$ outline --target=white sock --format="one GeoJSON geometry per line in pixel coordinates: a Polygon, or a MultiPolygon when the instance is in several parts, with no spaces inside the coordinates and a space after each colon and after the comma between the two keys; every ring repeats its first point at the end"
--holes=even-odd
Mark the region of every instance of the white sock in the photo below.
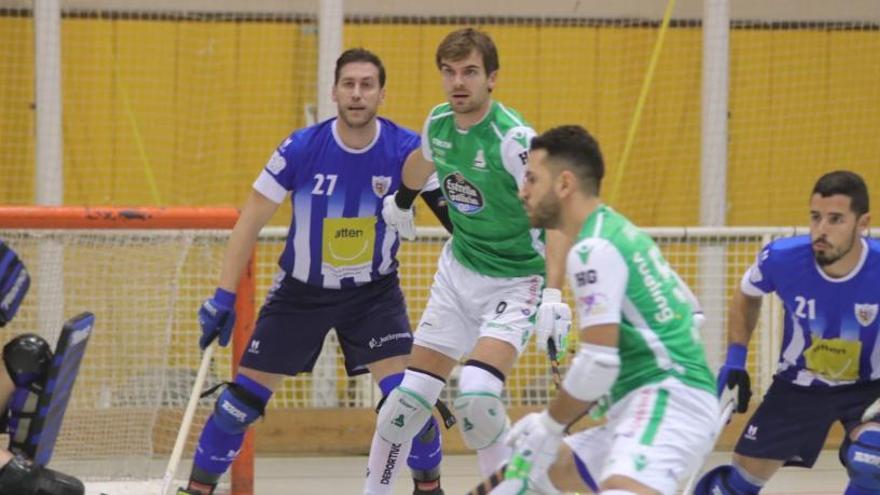
{"type": "MultiPolygon", "coordinates": [[[[503,390],[504,382],[493,374],[481,368],[474,366],[466,366],[462,369],[459,379],[460,392],[476,392],[489,393],[500,396],[503,390]]],[[[504,443],[505,434],[501,434],[494,443],[483,449],[477,450],[477,455],[481,473],[484,478],[490,475],[509,459],[513,450],[504,443]]]]}
{"type": "MultiPolygon", "coordinates": [[[[374,432],[368,463],[368,471],[364,489],[364,495],[388,495],[392,493],[393,485],[402,466],[405,466],[412,444],[412,440],[399,444],[393,444],[381,438],[378,432],[374,432]]],[[[422,396],[428,403],[433,404],[439,396],[445,383],[429,375],[407,369],[400,385],[422,396]]]]}
{"type": "Polygon", "coordinates": [[[390,495],[393,490],[393,485],[402,467],[406,466],[406,461],[412,445],[412,440],[401,444],[392,444],[381,438],[379,434],[375,431],[372,442],[368,462],[368,469],[364,489],[364,495],[390,495]]]}

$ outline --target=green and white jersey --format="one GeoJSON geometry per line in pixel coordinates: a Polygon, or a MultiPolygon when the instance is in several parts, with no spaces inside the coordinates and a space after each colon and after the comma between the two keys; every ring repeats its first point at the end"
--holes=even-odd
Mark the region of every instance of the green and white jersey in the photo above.
{"type": "Polygon", "coordinates": [[[518,195],[518,190],[523,180],[530,142],[536,133],[517,113],[498,102],[493,102],[484,119],[466,131],[457,128],[451,106],[447,103],[439,105],[432,110],[424,125],[421,147],[425,158],[434,163],[441,188],[449,206],[449,213],[454,229],[452,248],[455,258],[466,267],[480,274],[496,277],[518,277],[545,273],[543,231],[530,228],[527,216],[518,195]]]}
{"type": "Polygon", "coordinates": [[[668,377],[676,377],[687,385],[715,393],[714,377],[707,366],[704,347],[693,321],[689,290],[669,265],[652,239],[623,216],[607,206],[601,205],[586,220],[567,258],[567,271],[574,294],[580,328],[606,324],[619,324],[620,373],[611,391],[611,401],[615,402],[638,387],[658,382],[668,377]]]}

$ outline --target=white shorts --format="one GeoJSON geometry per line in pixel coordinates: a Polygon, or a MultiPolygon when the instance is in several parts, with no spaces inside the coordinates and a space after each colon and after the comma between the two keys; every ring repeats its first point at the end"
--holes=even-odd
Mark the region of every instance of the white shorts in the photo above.
{"type": "Polygon", "coordinates": [[[585,465],[590,475],[597,484],[614,475],[626,476],[666,495],[678,494],[679,487],[702,463],[713,448],[720,430],[718,425],[720,413],[718,398],[709,392],[687,386],[673,377],[661,382],[634,390],[612,406],[607,413],[607,424],[566,437],[565,442],[585,465]]]}
{"type": "Polygon", "coordinates": [[[520,354],[528,342],[534,327],[534,320],[544,280],[542,275],[534,275],[525,277],[505,278],[486,276],[470,270],[456,260],[451,250],[451,241],[447,241],[441,253],[427,305],[414,336],[414,344],[424,346],[457,360],[470,353],[479,337],[490,337],[510,343],[520,354]]]}

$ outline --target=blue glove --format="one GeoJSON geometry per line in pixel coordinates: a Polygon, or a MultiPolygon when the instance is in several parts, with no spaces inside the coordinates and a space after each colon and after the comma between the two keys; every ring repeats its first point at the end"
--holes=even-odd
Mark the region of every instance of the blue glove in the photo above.
{"type": "Polygon", "coordinates": [[[726,361],[719,371],[717,382],[717,391],[719,398],[726,388],[732,390],[736,387],[737,400],[736,413],[743,413],[747,411],[750,398],[752,394],[749,374],[745,368],[746,358],[748,350],[747,347],[741,344],[730,344],[728,348],[727,357],[726,361]]]}
{"type": "Polygon", "coordinates": [[[214,296],[203,303],[198,312],[198,319],[203,333],[199,341],[199,346],[203,350],[209,346],[215,338],[219,337],[219,343],[221,347],[228,345],[235,322],[235,315],[234,306],[236,294],[218,287],[214,296]]]}

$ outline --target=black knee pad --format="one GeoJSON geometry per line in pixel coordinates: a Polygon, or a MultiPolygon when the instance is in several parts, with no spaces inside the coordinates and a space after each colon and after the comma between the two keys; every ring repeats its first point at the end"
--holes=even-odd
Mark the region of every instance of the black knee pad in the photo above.
{"type": "Polygon", "coordinates": [[[83,483],[74,477],[34,464],[20,457],[16,456],[0,470],[0,493],[22,495],[83,495],[85,491],[83,483]]]}

